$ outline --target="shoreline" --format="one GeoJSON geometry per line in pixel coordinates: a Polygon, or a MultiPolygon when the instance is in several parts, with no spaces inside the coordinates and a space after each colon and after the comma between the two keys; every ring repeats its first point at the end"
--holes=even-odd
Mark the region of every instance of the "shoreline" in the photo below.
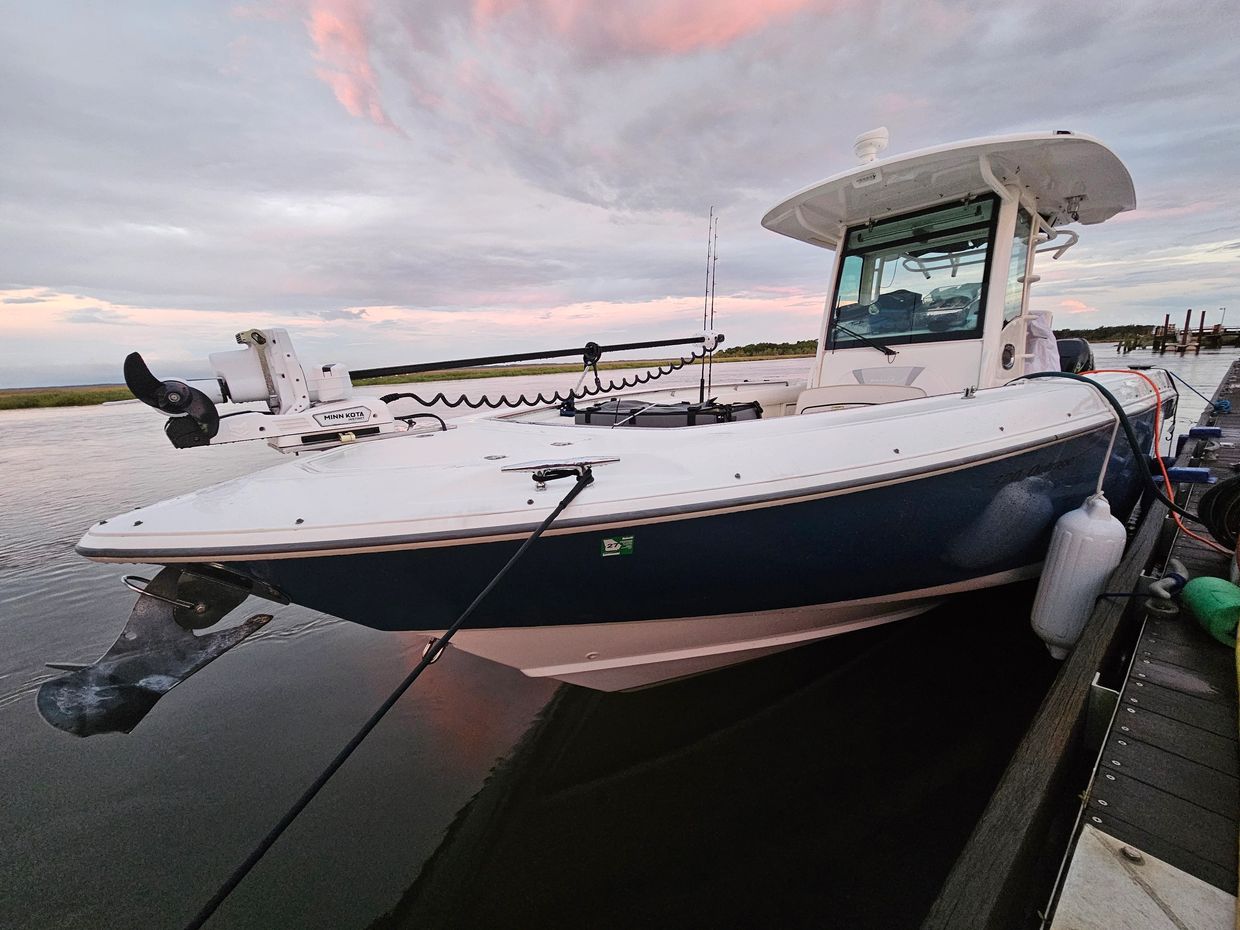
{"type": "MultiPolygon", "coordinates": [[[[0,411],[8,410],[100,405],[107,402],[133,400],[133,396],[123,384],[96,384],[23,388],[0,388],[0,411]]],[[[357,386],[387,385],[482,379],[513,376],[520,377],[581,372],[581,365],[561,364],[472,368],[427,372],[404,376],[368,379],[355,382],[357,386]]],[[[677,359],[651,359],[603,362],[598,365],[599,371],[627,370],[637,368],[650,368],[671,363],[677,359]]],[[[724,357],[716,356],[715,363],[725,363],[805,358],[812,358],[812,355],[767,354],[724,357]]]]}

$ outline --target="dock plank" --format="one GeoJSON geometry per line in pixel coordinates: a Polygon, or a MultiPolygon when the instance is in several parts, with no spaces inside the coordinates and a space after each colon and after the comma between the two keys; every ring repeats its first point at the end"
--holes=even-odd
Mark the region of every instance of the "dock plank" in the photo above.
{"type": "Polygon", "coordinates": [[[1240,755],[1235,738],[1210,732],[1161,715],[1145,709],[1133,709],[1117,722],[1115,730],[1179,756],[1207,766],[1232,777],[1240,777],[1240,755]]]}
{"type": "Polygon", "coordinates": [[[1216,697],[1204,698],[1154,684],[1137,683],[1141,685],[1139,692],[1126,688],[1120,702],[1126,707],[1143,707],[1186,724],[1193,725],[1220,735],[1229,736],[1237,730],[1234,690],[1230,704],[1216,697]]]}
{"type": "MultiPolygon", "coordinates": [[[[1204,671],[1181,664],[1170,663],[1144,656],[1138,655],[1128,685],[1134,689],[1142,689],[1151,684],[1186,695],[1214,703],[1228,703],[1230,698],[1227,681],[1230,676],[1208,669],[1204,671]]],[[[1139,690],[1133,694],[1141,695],[1139,690]]]]}
{"type": "Polygon", "coordinates": [[[1104,746],[1100,774],[1103,789],[1116,779],[1116,773],[1122,773],[1235,822],[1239,814],[1235,800],[1240,794],[1240,783],[1236,776],[1221,772],[1214,767],[1123,734],[1113,733],[1104,746]]]}
{"type": "Polygon", "coordinates": [[[1186,637],[1178,641],[1169,639],[1165,634],[1156,638],[1151,635],[1142,639],[1137,655],[1138,659],[1149,659],[1191,670],[1218,687],[1226,680],[1235,674],[1234,657],[1231,651],[1219,643],[1214,648],[1203,650],[1197,640],[1186,637]]]}
{"type": "MultiPolygon", "coordinates": [[[[1111,816],[1137,827],[1198,858],[1230,870],[1234,888],[1235,866],[1236,820],[1218,814],[1117,771],[1111,780],[1103,778],[1096,781],[1087,804],[1089,816],[1111,816]]],[[[1191,869],[1174,857],[1158,856],[1191,874],[1191,869]]]]}

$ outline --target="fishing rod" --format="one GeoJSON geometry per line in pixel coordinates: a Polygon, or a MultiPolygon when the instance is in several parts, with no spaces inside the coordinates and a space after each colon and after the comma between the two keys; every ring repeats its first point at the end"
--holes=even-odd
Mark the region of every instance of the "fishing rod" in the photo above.
{"type": "MultiPolygon", "coordinates": [[[[712,205],[708,214],[708,229],[704,295],[702,328],[704,332],[707,325],[707,315],[710,292],[712,259],[712,242],[711,238],[714,220],[712,205]]],[[[699,389],[699,403],[705,403],[706,387],[706,364],[704,356],[702,362],[699,389]]]]}
{"type": "MultiPolygon", "coordinates": [[[[710,330],[714,330],[715,312],[714,308],[715,300],[715,289],[716,273],[715,266],[717,262],[718,216],[714,220],[714,229],[711,264],[710,295],[710,317],[709,322],[710,330]]],[[[709,360],[707,367],[707,392],[708,394],[713,383],[713,351],[707,353],[709,360]]]]}

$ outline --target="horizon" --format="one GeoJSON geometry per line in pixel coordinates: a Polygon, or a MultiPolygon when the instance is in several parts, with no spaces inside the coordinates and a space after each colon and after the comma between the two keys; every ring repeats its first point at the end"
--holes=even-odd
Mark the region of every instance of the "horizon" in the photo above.
{"type": "MultiPolygon", "coordinates": [[[[16,392],[54,391],[60,389],[105,388],[125,387],[123,380],[54,384],[0,385],[0,393],[16,392]]],[[[1143,323],[1135,324],[1106,324],[1096,327],[1056,327],[1055,332],[1089,333],[1104,329],[1159,329],[1162,324],[1152,327],[1143,323]]],[[[538,367],[560,366],[566,371],[577,369],[572,362],[547,361],[542,363],[530,362],[503,363],[490,366],[477,366],[500,370],[506,365],[523,368],[532,365],[538,367]]],[[[774,342],[770,340],[758,340],[738,346],[724,346],[735,349],[757,345],[792,346],[802,342],[817,342],[816,336],[798,340],[789,340],[774,342]]],[[[636,367],[660,360],[655,357],[625,357],[612,358],[603,360],[618,363],[632,361],[636,367]]],[[[717,361],[740,362],[752,360],[744,356],[727,356],[719,355],[717,361]]],[[[794,358],[800,357],[812,358],[815,353],[811,351],[802,354],[780,353],[781,357],[794,358]]],[[[1111,340],[1086,339],[1092,345],[1109,345],[1111,340]]],[[[1205,351],[1223,351],[1240,348],[1240,346],[1227,346],[1205,351]]],[[[1240,333],[1240,324],[1227,332],[1240,333]]],[[[1205,330],[1209,331],[1211,324],[1207,323],[1205,330]]],[[[1196,333],[1196,325],[1190,330],[1196,333]]],[[[209,373],[201,377],[210,377],[209,373]]]]}
{"type": "Polygon", "coordinates": [[[572,0],[497,0],[415,5],[397,0],[265,0],[224,6],[196,1],[178,6],[19,6],[5,19],[0,106],[7,156],[0,165],[0,387],[114,383],[126,353],[140,350],[161,376],[205,376],[207,353],[231,349],[235,332],[255,326],[289,328],[305,362],[339,361],[352,368],[452,357],[531,351],[553,345],[683,337],[700,330],[707,210],[721,215],[715,325],[733,345],[815,338],[823,309],[830,254],[761,229],[761,214],[792,192],[853,165],[852,138],[880,124],[891,129],[891,154],[976,136],[1061,127],[1095,136],[1119,155],[1134,176],[1138,209],[1087,230],[1060,262],[1041,258],[1031,307],[1052,312],[1057,330],[1177,322],[1187,306],[1206,309],[1209,328],[1230,304],[1240,326],[1240,194],[1233,183],[1240,110],[1227,75],[1240,73],[1235,11],[1221,1],[1175,10],[1151,2],[1108,7],[901,3],[878,10],[855,0],[770,0],[758,4],[624,0],[603,10],[572,0]],[[1038,75],[1012,82],[1011,61],[1037,53],[1038,75]],[[968,61],[968,80],[940,63],[968,61]]]}

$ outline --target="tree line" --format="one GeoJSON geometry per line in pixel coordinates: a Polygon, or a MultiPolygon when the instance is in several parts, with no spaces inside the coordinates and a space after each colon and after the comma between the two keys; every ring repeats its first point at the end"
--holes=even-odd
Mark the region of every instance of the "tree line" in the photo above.
{"type": "Polygon", "coordinates": [[[817,342],[813,339],[808,339],[795,342],[761,342],[729,347],[716,353],[716,357],[728,357],[745,358],[759,356],[802,356],[815,354],[817,347],[817,342]]]}

